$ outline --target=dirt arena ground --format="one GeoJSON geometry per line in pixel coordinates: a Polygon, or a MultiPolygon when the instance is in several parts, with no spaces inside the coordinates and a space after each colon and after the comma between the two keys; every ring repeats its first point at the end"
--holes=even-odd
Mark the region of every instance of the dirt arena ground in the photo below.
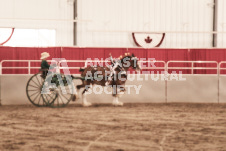
{"type": "Polygon", "coordinates": [[[54,150],[89,151],[99,151],[103,150],[108,151],[180,151],[226,151],[226,104],[185,104],[171,103],[169,104],[126,104],[122,107],[114,107],[109,104],[97,105],[85,108],[78,105],[73,104],[63,108],[40,108],[29,105],[25,106],[0,106],[0,151],[9,150],[34,150],[49,151],[54,150]]]}

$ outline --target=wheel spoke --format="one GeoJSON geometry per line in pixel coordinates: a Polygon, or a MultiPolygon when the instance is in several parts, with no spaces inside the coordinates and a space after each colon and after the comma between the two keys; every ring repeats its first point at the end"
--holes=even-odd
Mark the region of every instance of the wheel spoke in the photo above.
{"type": "Polygon", "coordinates": [[[38,78],[37,77],[36,75],[37,82],[38,80],[39,85],[41,85],[41,84],[38,78]]]}
{"type": "MultiPolygon", "coordinates": [[[[54,96],[51,95],[53,94],[49,95],[49,97],[52,98],[50,99],[54,101],[54,96]]],[[[51,100],[51,102],[52,102],[52,101],[51,100]]]]}
{"type": "Polygon", "coordinates": [[[35,93],[33,93],[30,97],[34,96],[32,95],[39,93],[37,92],[35,93]]]}
{"type": "Polygon", "coordinates": [[[61,101],[64,105],[64,102],[61,96],[62,95],[59,95],[62,101],[61,101]]]}
{"type": "Polygon", "coordinates": [[[52,104],[55,98],[53,97],[56,95],[52,94],[45,94],[44,97],[45,95],[45,99],[47,99],[47,103],[50,104],[52,104]],[[52,95],[53,95],[53,96],[52,97],[52,95]]]}
{"type": "Polygon", "coordinates": [[[31,82],[32,81],[38,86],[39,86],[32,78],[31,82]]]}
{"type": "Polygon", "coordinates": [[[49,105],[50,102],[48,94],[44,94],[45,98],[45,99],[49,105]]]}
{"type": "Polygon", "coordinates": [[[57,97],[57,103],[59,107],[59,97],[57,97]]]}
{"type": "Polygon", "coordinates": [[[66,98],[67,101],[68,99],[68,97],[67,99],[65,95],[61,95],[65,98],[66,98]]]}
{"type": "MultiPolygon", "coordinates": [[[[43,107],[45,102],[44,99],[43,97],[43,99],[43,107]]],[[[43,96],[43,95],[42,94],[42,96],[43,96]]]]}
{"type": "Polygon", "coordinates": [[[38,91],[36,90],[27,90],[30,91],[38,91]]]}
{"type": "Polygon", "coordinates": [[[40,88],[35,86],[29,84],[29,86],[36,88],[40,88]]]}
{"type": "Polygon", "coordinates": [[[36,99],[39,95],[38,93],[34,93],[32,96],[34,95],[34,99],[32,99],[34,103],[36,99]]]}
{"type": "MultiPolygon", "coordinates": [[[[38,103],[39,104],[41,99],[41,95],[40,95],[38,103]]],[[[43,102],[44,102],[44,101],[43,100],[43,102]]]]}
{"type": "Polygon", "coordinates": [[[36,99],[40,94],[39,94],[34,98],[34,103],[36,99]]]}

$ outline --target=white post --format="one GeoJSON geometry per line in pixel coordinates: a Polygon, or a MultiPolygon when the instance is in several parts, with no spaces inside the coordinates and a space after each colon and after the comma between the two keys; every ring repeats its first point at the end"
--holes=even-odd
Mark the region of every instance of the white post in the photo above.
{"type": "Polygon", "coordinates": [[[30,76],[30,60],[28,60],[28,73],[30,76]]]}
{"type": "Polygon", "coordinates": [[[191,73],[193,76],[193,72],[194,68],[193,70],[194,64],[194,62],[192,60],[192,69],[191,73]]]}
{"type": "MultiPolygon", "coordinates": [[[[167,89],[168,89],[167,86],[167,80],[165,78],[165,102],[167,103],[168,99],[167,96],[168,98],[167,89]]],[[[169,73],[168,72],[168,66],[169,62],[168,61],[165,65],[164,63],[165,67],[165,72],[169,73]]]]}
{"type": "Polygon", "coordinates": [[[0,107],[1,105],[1,84],[2,72],[2,60],[0,63],[0,107]]]}
{"type": "Polygon", "coordinates": [[[2,74],[0,74],[0,107],[1,105],[1,82],[2,74]]]}
{"type": "Polygon", "coordinates": [[[2,73],[2,60],[0,63],[0,76],[2,73]]]}

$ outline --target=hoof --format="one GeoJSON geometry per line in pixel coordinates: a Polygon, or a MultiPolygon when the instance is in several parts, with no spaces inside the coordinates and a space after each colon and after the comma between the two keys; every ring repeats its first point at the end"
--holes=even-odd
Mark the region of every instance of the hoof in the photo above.
{"type": "Polygon", "coordinates": [[[123,102],[113,102],[112,104],[115,106],[123,106],[123,102]]]}
{"type": "Polygon", "coordinates": [[[84,108],[85,107],[88,107],[92,105],[90,102],[87,102],[83,103],[84,108]]]}
{"type": "MultiPolygon", "coordinates": [[[[116,96],[116,97],[120,97],[119,98],[123,96],[125,93],[124,91],[120,91],[116,96]]],[[[121,101],[121,103],[122,103],[122,102],[121,101]]]]}

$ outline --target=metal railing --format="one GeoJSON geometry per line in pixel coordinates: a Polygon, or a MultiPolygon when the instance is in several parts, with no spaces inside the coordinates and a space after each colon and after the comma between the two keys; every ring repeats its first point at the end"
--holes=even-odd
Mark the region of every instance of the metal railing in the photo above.
{"type": "MultiPolygon", "coordinates": [[[[147,60],[149,61],[143,60],[138,62],[143,63],[152,63],[152,65],[150,66],[145,66],[141,68],[144,69],[154,69],[160,69],[166,71],[174,69],[177,70],[191,70],[191,74],[194,74],[194,70],[216,70],[217,72],[216,71],[217,75],[222,70],[226,70],[226,67],[221,67],[222,64],[226,64],[226,61],[222,61],[219,63],[216,61],[167,61],[169,62],[161,61],[155,61],[147,60]],[[184,63],[191,64],[191,66],[189,67],[173,66],[169,66],[174,63],[184,63]],[[215,67],[195,67],[194,64],[214,64],[217,66],[215,67]],[[155,63],[161,63],[162,65],[161,67],[153,65],[155,63]]],[[[27,69],[29,75],[30,73],[31,75],[31,69],[40,69],[40,67],[35,66],[31,66],[31,63],[38,63],[41,61],[39,60],[2,60],[0,63],[0,74],[4,74],[2,72],[3,69],[27,69]],[[22,67],[14,66],[4,66],[4,63],[20,63],[22,62],[27,63],[27,66],[20,66],[22,67]]],[[[103,63],[109,62],[110,61],[102,60],[66,60],[67,63],[84,63],[84,66],[80,66],[68,67],[68,69],[78,69],[81,67],[87,67],[88,62],[98,63],[102,62],[103,63]]],[[[64,60],[58,62],[54,60],[46,60],[49,61],[54,61],[60,66],[59,69],[63,69],[66,67],[61,67],[60,65],[64,62],[66,62],[64,60]]]]}
{"type": "MultiPolygon", "coordinates": [[[[66,61],[66,63],[84,63],[84,66],[83,67],[87,67],[88,65],[88,63],[96,63],[94,64],[100,63],[104,63],[109,62],[111,61],[101,60],[62,60],[58,62],[58,64],[59,66],[66,61]]],[[[80,69],[81,67],[81,66],[77,67],[58,67],[61,69],[66,69],[64,68],[73,69],[80,69]]]]}
{"type": "Polygon", "coordinates": [[[145,67],[143,67],[141,66],[142,69],[149,69],[147,70],[152,69],[154,70],[155,69],[159,69],[166,70],[166,62],[165,61],[153,60],[154,61],[149,60],[145,61],[147,60],[143,60],[139,61],[141,63],[139,64],[146,63],[151,63],[151,66],[145,67]],[[154,64],[157,63],[161,63],[164,65],[162,67],[158,67],[155,65],[154,64]]]}
{"type": "Polygon", "coordinates": [[[221,61],[219,64],[219,73],[220,75],[222,70],[226,70],[226,67],[222,67],[223,63],[224,64],[226,65],[226,61],[221,61]]]}
{"type": "MultiPolygon", "coordinates": [[[[31,69],[40,69],[40,67],[33,67],[32,68],[31,63],[37,63],[39,62],[40,64],[40,60],[2,60],[0,63],[0,75],[2,74],[2,70],[5,69],[26,69],[28,70],[28,74],[31,74],[31,69]],[[24,67],[13,66],[5,67],[4,68],[3,63],[18,63],[19,61],[20,63],[23,62],[28,64],[28,65],[27,67],[23,66],[24,67]]],[[[46,60],[49,61],[55,61],[53,60],[46,60]]],[[[55,62],[57,63],[56,60],[55,62]]]]}
{"type": "MultiPolygon", "coordinates": [[[[31,69],[40,69],[40,67],[34,66],[36,67],[32,66],[31,67],[31,63],[39,63],[42,61],[38,60],[2,60],[0,63],[0,75],[3,74],[3,69],[27,69],[29,76],[31,73],[31,69]],[[19,62],[24,62],[28,64],[27,66],[6,66],[6,67],[2,64],[7,63],[16,63],[19,62]]],[[[48,60],[46,61],[52,62],[54,61],[59,67],[59,69],[64,69],[66,68],[70,70],[71,69],[80,69],[82,67],[87,67],[88,63],[97,63],[95,64],[102,63],[110,63],[110,61],[104,60],[70,60],[66,60],[66,64],[67,63],[84,63],[84,66],[64,67],[60,66],[65,62],[65,60],[60,61],[58,62],[54,60],[48,60]]],[[[139,62],[142,63],[151,63],[151,66],[146,67],[142,67],[142,69],[150,70],[153,69],[153,70],[156,69],[166,70],[166,62],[164,61],[158,61],[154,60],[154,61],[149,60],[147,61],[143,60],[139,62]],[[153,64],[155,63],[160,63],[163,65],[160,67],[158,67],[153,64]]]]}
{"type": "Polygon", "coordinates": [[[191,74],[194,74],[194,70],[214,70],[218,71],[215,73],[217,74],[219,73],[218,62],[216,61],[168,61],[166,67],[167,67],[166,71],[168,72],[169,69],[182,70],[191,70],[191,74]],[[191,67],[171,67],[169,66],[170,62],[171,64],[174,63],[184,63],[191,64],[191,67]],[[194,64],[214,64],[217,66],[215,67],[194,67],[194,64]]]}
{"type": "MultiPolygon", "coordinates": [[[[226,64],[226,61],[222,61],[219,63],[216,61],[167,61],[169,62],[154,60],[155,61],[147,60],[142,60],[141,59],[140,64],[147,63],[151,63],[151,66],[147,66],[143,65],[142,68],[142,69],[149,70],[163,70],[167,72],[170,70],[190,70],[192,75],[193,73],[194,75],[194,70],[216,70],[216,74],[220,74],[221,69],[222,70],[226,70],[226,67],[222,67],[223,64],[226,64]],[[194,64],[208,64],[215,65],[215,67],[195,67],[194,64]],[[182,66],[174,65],[172,67],[172,64],[174,64],[177,63],[190,64],[190,67],[186,66],[180,67],[182,66]],[[155,63],[159,63],[163,65],[160,66],[156,66],[155,63]]],[[[35,66],[31,66],[32,63],[39,63],[42,61],[38,60],[2,60],[0,63],[0,74],[3,74],[3,70],[6,69],[27,69],[27,74],[31,74],[31,69],[40,69],[40,67],[35,66]],[[22,63],[20,62],[27,63],[27,66],[4,66],[5,63],[22,63]]],[[[52,61],[59,65],[59,69],[63,69],[68,68],[69,70],[72,69],[79,69],[82,67],[87,67],[88,63],[88,62],[95,63],[106,63],[110,61],[102,60],[66,60],[67,63],[84,63],[84,66],[78,66],[70,67],[72,66],[66,67],[62,67],[61,64],[66,61],[64,60],[58,62],[54,60],[46,60],[50,62],[52,61]]]]}

